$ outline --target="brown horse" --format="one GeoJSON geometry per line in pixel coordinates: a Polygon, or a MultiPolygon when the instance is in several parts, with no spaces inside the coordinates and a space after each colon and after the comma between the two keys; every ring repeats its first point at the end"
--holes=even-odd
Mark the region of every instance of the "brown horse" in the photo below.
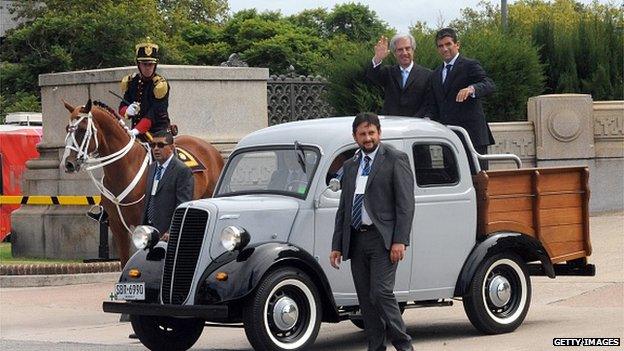
{"type": "MultiPolygon", "coordinates": [[[[144,196],[148,170],[147,166],[151,158],[148,150],[132,136],[120,117],[111,109],[103,104],[92,104],[90,99],[84,107],[74,107],[64,101],[64,105],[71,114],[67,128],[66,149],[62,162],[67,173],[78,172],[84,164],[96,186],[102,193],[101,204],[109,215],[109,224],[122,266],[128,261],[130,253],[130,227],[141,224],[144,205],[144,196]],[[94,177],[91,171],[101,167],[105,176],[100,181],[94,177]]],[[[175,138],[175,145],[181,147],[195,157],[200,170],[194,170],[194,199],[211,197],[224,163],[222,156],[212,145],[198,138],[187,136],[180,136],[175,138]]]]}

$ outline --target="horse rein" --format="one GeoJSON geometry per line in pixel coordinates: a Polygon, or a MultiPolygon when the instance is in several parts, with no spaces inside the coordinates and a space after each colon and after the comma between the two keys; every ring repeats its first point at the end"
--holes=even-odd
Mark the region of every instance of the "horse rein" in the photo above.
{"type": "Polygon", "coordinates": [[[94,177],[93,170],[104,167],[121,159],[127,155],[133,146],[136,138],[122,121],[118,120],[130,137],[129,142],[121,149],[109,155],[101,157],[96,157],[95,152],[89,153],[88,151],[91,138],[95,137],[95,151],[99,145],[97,135],[97,129],[93,120],[93,114],[91,112],[79,114],[79,118],[70,122],[66,129],[68,133],[65,140],[66,144],[65,149],[77,152],[77,161],[92,165],[85,168],[90,177],[100,192],[115,205],[122,223],[128,232],[132,232],[126,223],[121,211],[120,206],[129,207],[137,204],[145,198],[145,193],[138,200],[128,203],[121,203],[125,198],[138,184],[151,161],[151,151],[147,149],[146,155],[139,170],[132,181],[128,185],[118,196],[112,193],[104,184],[104,175],[100,181],[94,177]],[[87,124],[84,136],[81,143],[76,140],[75,133],[78,129],[78,125],[86,118],[87,124]]]}

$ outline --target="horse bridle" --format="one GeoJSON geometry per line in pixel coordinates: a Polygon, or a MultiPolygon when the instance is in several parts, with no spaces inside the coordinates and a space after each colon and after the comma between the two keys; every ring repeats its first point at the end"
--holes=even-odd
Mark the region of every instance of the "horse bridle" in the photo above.
{"type": "Polygon", "coordinates": [[[119,160],[128,154],[134,144],[136,137],[130,131],[123,121],[119,121],[131,138],[128,143],[121,149],[109,155],[101,157],[97,157],[97,150],[99,145],[97,135],[97,129],[94,122],[92,112],[79,114],[77,119],[70,121],[66,129],[68,134],[65,139],[66,144],[65,149],[69,151],[75,151],[77,154],[77,162],[91,165],[85,168],[94,183],[100,192],[116,206],[120,218],[124,226],[129,233],[132,232],[126,223],[119,206],[132,206],[143,200],[146,194],[143,194],[138,200],[128,203],[122,203],[126,196],[134,189],[141,179],[147,167],[151,162],[151,151],[147,148],[146,155],[139,170],[132,181],[128,185],[118,196],[114,194],[103,185],[104,178],[104,174],[101,180],[94,179],[93,170],[104,167],[119,160]],[[80,130],[78,126],[86,119],[87,125],[85,129],[85,134],[80,143],[76,138],[76,131],[80,130]],[[89,146],[94,136],[95,147],[93,152],[89,153],[89,146]]]}

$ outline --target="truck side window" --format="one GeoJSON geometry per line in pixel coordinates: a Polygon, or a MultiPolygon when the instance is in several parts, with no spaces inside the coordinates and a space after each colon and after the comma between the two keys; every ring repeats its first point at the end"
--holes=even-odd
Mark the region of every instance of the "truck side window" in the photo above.
{"type": "Polygon", "coordinates": [[[343,152],[336,156],[336,157],[332,162],[329,168],[328,172],[326,176],[326,185],[328,185],[330,180],[333,178],[341,179],[342,175],[342,167],[344,162],[350,158],[353,157],[357,149],[355,148],[343,152]]]}
{"type": "Polygon", "coordinates": [[[435,144],[413,144],[413,153],[415,168],[416,181],[419,187],[451,185],[456,184],[459,180],[457,164],[454,153],[448,145],[439,143],[435,144]]]}

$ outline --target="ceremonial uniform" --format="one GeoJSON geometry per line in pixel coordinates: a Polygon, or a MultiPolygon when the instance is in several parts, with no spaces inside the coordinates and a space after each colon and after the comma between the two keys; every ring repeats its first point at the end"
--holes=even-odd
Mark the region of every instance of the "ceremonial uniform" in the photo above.
{"type": "MultiPolygon", "coordinates": [[[[165,78],[157,74],[146,80],[138,72],[124,77],[121,82],[121,89],[124,94],[124,100],[131,102],[140,102],[140,111],[136,116],[131,116],[132,120],[132,128],[136,128],[142,133],[148,131],[152,134],[160,130],[167,130],[170,125],[170,121],[168,113],[169,86],[165,78]],[[149,122],[141,122],[145,119],[149,120],[149,122]]],[[[119,112],[123,116],[128,105],[121,101],[119,112]]]]}
{"type": "Polygon", "coordinates": [[[121,82],[121,89],[124,99],[119,106],[119,111],[120,115],[130,118],[132,123],[132,133],[135,135],[144,134],[149,131],[152,135],[159,131],[170,129],[170,120],[168,112],[168,101],[170,88],[168,83],[165,78],[155,73],[159,57],[159,50],[158,45],[152,43],[148,42],[136,45],[136,60],[139,72],[124,77],[121,82]]]}

